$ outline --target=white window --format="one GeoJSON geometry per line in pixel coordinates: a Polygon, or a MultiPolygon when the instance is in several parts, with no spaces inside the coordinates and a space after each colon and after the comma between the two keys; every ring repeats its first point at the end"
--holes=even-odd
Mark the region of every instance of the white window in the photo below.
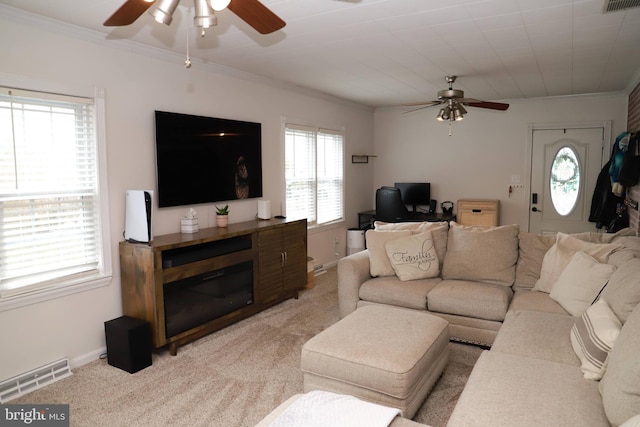
{"type": "Polygon", "coordinates": [[[285,124],[285,183],[286,187],[285,204],[286,217],[295,219],[306,218],[310,227],[322,225],[343,220],[344,212],[344,132],[332,130],[308,127],[291,124],[285,124]]]}
{"type": "MultiPolygon", "coordinates": [[[[68,293],[91,284],[95,286],[108,282],[111,272],[107,225],[102,223],[101,215],[106,209],[106,180],[99,172],[106,174],[99,158],[99,151],[103,155],[104,146],[99,146],[96,128],[96,103],[94,99],[27,91],[0,87],[0,304],[3,308],[18,299],[35,301],[68,293]]],[[[101,98],[98,109],[102,111],[104,102],[101,98]]]]}

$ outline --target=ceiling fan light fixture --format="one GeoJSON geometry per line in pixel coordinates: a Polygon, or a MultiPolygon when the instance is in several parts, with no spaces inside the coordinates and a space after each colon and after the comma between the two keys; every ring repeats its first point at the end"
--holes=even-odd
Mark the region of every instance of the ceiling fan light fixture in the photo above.
{"type": "Polygon", "coordinates": [[[444,121],[450,120],[452,112],[451,108],[448,106],[446,106],[443,110],[443,112],[441,116],[443,122],[444,121]]]}
{"type": "Polygon", "coordinates": [[[230,5],[231,0],[210,0],[210,4],[214,11],[221,11],[228,7],[229,3],[230,5]]]}
{"type": "Polygon", "coordinates": [[[217,25],[217,18],[214,11],[206,0],[194,0],[195,11],[194,16],[194,26],[202,28],[208,28],[217,25]]]}
{"type": "Polygon", "coordinates": [[[436,118],[439,121],[443,121],[445,120],[443,116],[444,116],[444,109],[440,109],[440,110],[436,118]]]}
{"type": "Polygon", "coordinates": [[[172,21],[174,12],[177,7],[179,0],[158,0],[157,7],[149,12],[154,17],[157,22],[162,23],[169,26],[172,21]]]}

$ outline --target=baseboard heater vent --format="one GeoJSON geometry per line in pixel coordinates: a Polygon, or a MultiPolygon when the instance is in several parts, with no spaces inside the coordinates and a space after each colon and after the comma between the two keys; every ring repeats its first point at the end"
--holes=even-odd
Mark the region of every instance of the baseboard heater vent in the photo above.
{"type": "Polygon", "coordinates": [[[314,268],[314,276],[318,276],[326,273],[327,272],[323,265],[316,265],[314,268]]]}
{"type": "Polygon", "coordinates": [[[41,388],[54,382],[72,375],[68,359],[66,358],[54,362],[4,381],[0,382],[0,404],[5,403],[11,400],[41,388]]]}
{"type": "Polygon", "coordinates": [[[617,11],[640,7],[640,0],[605,0],[604,5],[604,13],[617,11]]]}

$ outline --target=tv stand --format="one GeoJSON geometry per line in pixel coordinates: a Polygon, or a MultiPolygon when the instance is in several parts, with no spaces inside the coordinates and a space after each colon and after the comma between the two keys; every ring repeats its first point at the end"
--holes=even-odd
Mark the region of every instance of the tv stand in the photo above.
{"type": "Polygon", "coordinates": [[[299,290],[305,287],[307,280],[307,220],[291,221],[284,219],[272,219],[231,224],[223,228],[206,228],[192,234],[180,233],[158,236],[148,244],[134,243],[123,241],[119,243],[123,314],[149,322],[152,330],[152,344],[156,349],[168,345],[171,354],[176,355],[179,347],[259,312],[292,297],[297,298],[299,290]]]}

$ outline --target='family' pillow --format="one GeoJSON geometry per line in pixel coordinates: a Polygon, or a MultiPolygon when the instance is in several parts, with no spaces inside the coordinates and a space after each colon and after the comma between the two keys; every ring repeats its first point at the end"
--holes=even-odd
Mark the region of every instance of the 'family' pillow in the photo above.
{"type": "Polygon", "coordinates": [[[439,272],[439,267],[438,258],[431,232],[426,232],[388,241],[385,244],[385,249],[391,265],[396,274],[401,281],[405,281],[417,279],[438,277],[439,272]]]}
{"type": "Polygon", "coordinates": [[[374,226],[376,231],[399,230],[411,230],[412,234],[417,234],[429,231],[431,232],[435,248],[439,261],[439,269],[442,270],[444,258],[447,250],[449,223],[445,221],[437,222],[411,222],[391,223],[379,221],[375,221],[374,226]]]}
{"type": "Polygon", "coordinates": [[[555,300],[566,310],[574,316],[581,316],[584,311],[592,304],[611,276],[617,267],[607,264],[599,263],[591,256],[583,252],[577,252],[573,256],[553,287],[549,295],[551,299],[555,300]]]}

